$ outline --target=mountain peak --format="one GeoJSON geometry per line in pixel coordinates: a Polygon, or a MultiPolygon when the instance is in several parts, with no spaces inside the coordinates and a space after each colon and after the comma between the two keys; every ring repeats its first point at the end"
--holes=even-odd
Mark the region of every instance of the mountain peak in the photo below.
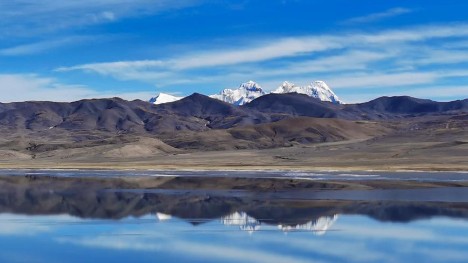
{"type": "Polygon", "coordinates": [[[160,93],[154,97],[152,97],[149,101],[150,103],[157,104],[167,103],[176,101],[182,99],[182,97],[178,97],[168,94],[164,93],[160,93]]]}
{"type": "Polygon", "coordinates": [[[271,92],[272,93],[281,93],[279,94],[286,93],[291,93],[295,92],[293,90],[295,86],[294,84],[287,81],[284,81],[277,89],[271,92]]]}
{"type": "Polygon", "coordinates": [[[327,85],[325,81],[317,80],[315,81],[314,82],[313,80],[312,85],[324,88],[325,89],[330,90],[329,86],[327,85]]]}
{"type": "Polygon", "coordinates": [[[287,93],[296,93],[305,94],[311,97],[313,97],[322,101],[327,101],[338,104],[342,104],[338,97],[324,81],[317,80],[319,81],[313,81],[310,85],[304,86],[297,86],[290,82],[286,81],[280,86],[275,90],[271,93],[278,93],[282,94],[287,93]]]}
{"type": "MultiPolygon", "coordinates": [[[[270,93],[282,94],[289,93],[295,93],[304,94],[322,101],[326,101],[338,104],[342,104],[338,97],[324,81],[317,80],[306,86],[297,86],[291,82],[285,81],[275,90],[270,93]]],[[[241,83],[237,89],[223,89],[220,93],[208,96],[209,97],[239,106],[250,102],[266,94],[260,85],[254,81],[250,80],[242,84],[241,83]]],[[[148,101],[154,104],[159,104],[173,102],[182,99],[182,98],[163,93],[159,93],[156,97],[152,98],[148,101]]]]}
{"type": "Polygon", "coordinates": [[[238,89],[224,89],[221,93],[209,96],[212,98],[218,99],[235,105],[242,105],[248,103],[253,100],[261,96],[265,95],[265,93],[259,84],[253,81],[249,81],[241,84],[238,89]]]}
{"type": "Polygon", "coordinates": [[[239,87],[239,88],[243,88],[249,91],[262,92],[263,92],[263,90],[259,84],[251,80],[245,83],[242,83],[239,87]]]}

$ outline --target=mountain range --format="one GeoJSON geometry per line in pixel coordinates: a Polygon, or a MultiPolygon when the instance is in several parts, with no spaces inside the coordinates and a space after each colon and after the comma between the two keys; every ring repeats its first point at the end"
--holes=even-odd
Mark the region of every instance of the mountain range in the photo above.
{"type": "Polygon", "coordinates": [[[431,127],[467,127],[468,99],[449,102],[438,102],[404,96],[394,97],[382,97],[365,103],[355,104],[340,104],[321,101],[304,94],[292,93],[280,94],[274,93],[263,95],[246,104],[238,106],[200,94],[195,93],[182,99],[173,102],[155,105],[141,100],[128,101],[118,98],[82,100],[71,103],[36,101],[9,103],[0,103],[0,158],[39,158],[58,155],[65,159],[92,153],[85,149],[94,149],[97,156],[120,157],[149,157],[161,153],[176,153],[188,150],[204,151],[211,150],[259,149],[303,145],[314,143],[369,139],[384,135],[389,136],[404,129],[431,127]]]}
{"type": "MultiPolygon", "coordinates": [[[[324,81],[315,81],[306,86],[296,86],[295,84],[285,81],[284,83],[271,93],[280,94],[293,93],[304,94],[321,101],[328,101],[337,104],[341,104],[343,103],[324,81]]],[[[210,95],[209,97],[217,99],[238,106],[246,104],[258,98],[267,94],[257,82],[250,81],[241,84],[238,89],[224,89],[218,94],[210,95]]],[[[150,99],[149,102],[156,104],[160,104],[177,101],[184,97],[178,97],[163,93],[159,93],[158,95],[150,99]]]]}
{"type": "Polygon", "coordinates": [[[285,81],[282,85],[272,92],[277,94],[294,93],[304,94],[317,99],[321,101],[326,101],[338,104],[342,104],[343,103],[338,97],[324,81],[315,81],[310,84],[306,86],[296,86],[295,84],[285,81]]]}

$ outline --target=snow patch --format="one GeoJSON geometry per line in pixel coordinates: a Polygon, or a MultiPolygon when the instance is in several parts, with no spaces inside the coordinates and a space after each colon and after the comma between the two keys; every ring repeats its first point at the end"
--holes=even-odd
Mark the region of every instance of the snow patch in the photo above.
{"type": "Polygon", "coordinates": [[[238,89],[225,89],[218,94],[210,95],[210,97],[226,102],[236,105],[243,105],[257,98],[266,94],[263,90],[259,84],[253,81],[249,81],[241,84],[238,89]]]}
{"type": "Polygon", "coordinates": [[[315,81],[310,84],[306,86],[296,86],[295,84],[285,81],[284,83],[271,93],[281,94],[290,93],[295,93],[304,94],[322,101],[326,101],[338,104],[342,104],[343,103],[338,97],[324,81],[315,81]]]}
{"type": "Polygon", "coordinates": [[[150,99],[149,102],[155,104],[159,104],[173,102],[181,99],[184,97],[178,97],[174,96],[164,93],[159,93],[158,95],[150,99]]]}

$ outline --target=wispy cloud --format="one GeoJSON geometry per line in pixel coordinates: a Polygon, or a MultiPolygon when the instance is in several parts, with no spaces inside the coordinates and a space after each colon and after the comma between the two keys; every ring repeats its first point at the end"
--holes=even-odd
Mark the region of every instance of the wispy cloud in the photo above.
{"type": "Polygon", "coordinates": [[[105,63],[93,63],[57,68],[58,72],[77,71],[92,72],[122,80],[133,80],[147,82],[160,86],[205,83],[238,82],[253,78],[262,83],[268,83],[267,90],[274,88],[286,79],[299,82],[307,78],[307,83],[313,80],[311,74],[320,74],[320,79],[324,79],[337,89],[354,88],[365,89],[369,88],[410,86],[426,84],[433,85],[441,79],[459,77],[465,77],[466,72],[453,69],[438,69],[440,65],[461,62],[465,56],[460,56],[460,51],[451,49],[441,50],[426,48],[426,42],[435,41],[449,42],[453,39],[459,40],[468,38],[468,24],[459,24],[455,25],[422,26],[403,29],[364,33],[340,33],[332,35],[288,37],[253,43],[246,43],[235,48],[229,47],[199,52],[194,51],[173,57],[150,60],[109,62],[105,63]],[[438,54],[445,54],[441,58],[438,54]]]}
{"type": "Polygon", "coordinates": [[[335,55],[331,55],[318,58],[295,62],[290,62],[282,65],[277,69],[266,70],[254,69],[261,72],[257,75],[264,77],[273,76],[283,76],[287,75],[292,76],[308,73],[341,72],[340,71],[356,71],[368,69],[368,65],[371,63],[381,61],[395,56],[395,52],[390,51],[385,53],[365,50],[351,50],[335,55]]]}
{"type": "Polygon", "coordinates": [[[356,48],[366,49],[375,48],[381,49],[383,43],[385,47],[394,44],[408,43],[436,39],[468,36],[468,23],[455,26],[434,26],[410,28],[405,30],[391,30],[370,34],[352,34],[313,36],[305,36],[290,38],[271,39],[258,44],[248,44],[243,47],[214,50],[207,52],[195,52],[165,60],[124,61],[101,63],[92,63],[67,67],[61,67],[56,70],[60,71],[81,70],[95,71],[102,74],[112,74],[114,71],[120,75],[120,70],[139,69],[144,69],[144,72],[152,68],[158,68],[164,70],[182,70],[206,67],[237,65],[244,63],[253,63],[285,58],[305,56],[314,53],[332,50],[356,48]]]}
{"type": "Polygon", "coordinates": [[[402,63],[409,65],[436,65],[441,64],[445,65],[462,63],[466,63],[468,60],[468,53],[464,50],[449,49],[443,50],[444,49],[421,48],[417,49],[419,50],[414,50],[414,52],[417,52],[419,58],[415,60],[411,58],[407,60],[402,59],[402,63]]]}
{"type": "Polygon", "coordinates": [[[89,41],[97,37],[85,36],[71,36],[69,37],[61,38],[59,39],[49,40],[32,43],[19,45],[11,47],[0,49],[0,55],[5,56],[10,56],[29,55],[38,53],[46,51],[51,49],[55,49],[60,47],[67,46],[69,47],[86,41],[89,41]]]}
{"type": "Polygon", "coordinates": [[[103,63],[94,63],[79,65],[68,67],[61,67],[54,70],[60,72],[65,72],[70,71],[81,70],[87,72],[94,72],[106,76],[110,76],[120,80],[132,80],[147,81],[151,82],[168,76],[171,72],[165,72],[159,71],[158,73],[158,68],[163,68],[166,64],[165,62],[158,60],[143,60],[139,61],[123,61],[103,63]]]}
{"type": "Polygon", "coordinates": [[[44,1],[16,0],[0,1],[0,17],[2,17],[0,24],[0,37],[15,36],[29,36],[46,32],[54,32],[59,30],[82,26],[86,26],[112,22],[120,19],[132,17],[149,15],[170,10],[188,7],[199,4],[202,0],[182,0],[178,1],[164,0],[136,0],[132,1],[124,0],[92,0],[70,1],[42,0],[44,1]]]}
{"type": "Polygon", "coordinates": [[[351,24],[366,23],[375,22],[381,20],[406,14],[413,12],[413,10],[406,8],[396,7],[398,8],[392,8],[382,12],[380,12],[369,14],[364,16],[356,17],[349,19],[343,22],[345,24],[351,24]]]}
{"type": "Polygon", "coordinates": [[[244,47],[233,49],[219,50],[215,50],[208,52],[198,52],[179,57],[172,58],[167,60],[117,61],[119,62],[98,63],[94,63],[58,68],[57,71],[85,70],[92,71],[106,75],[111,75],[114,73],[121,75],[122,71],[135,70],[140,70],[145,71],[152,68],[158,68],[176,70],[181,70],[210,67],[234,65],[244,63],[251,63],[271,60],[281,58],[293,57],[328,50],[341,48],[343,44],[329,37],[300,37],[298,38],[285,38],[254,44],[250,44],[244,47]]]}
{"type": "Polygon", "coordinates": [[[241,63],[247,63],[271,60],[273,59],[290,57],[328,50],[341,48],[343,44],[330,37],[301,37],[297,38],[285,38],[274,40],[270,40],[263,43],[238,49],[197,53],[175,59],[168,62],[176,69],[182,69],[203,67],[233,65],[241,63]]]}

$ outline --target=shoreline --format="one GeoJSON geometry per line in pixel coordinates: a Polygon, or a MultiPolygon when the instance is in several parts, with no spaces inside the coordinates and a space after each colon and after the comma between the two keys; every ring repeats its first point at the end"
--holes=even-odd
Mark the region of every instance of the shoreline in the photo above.
{"type": "Polygon", "coordinates": [[[250,193],[269,193],[274,195],[293,194],[300,194],[302,199],[312,198],[325,191],[340,191],[345,190],[354,191],[410,189],[425,189],[444,188],[464,189],[468,188],[468,174],[458,177],[449,174],[445,177],[440,178],[436,176],[420,180],[415,177],[411,179],[405,179],[402,175],[374,177],[345,177],[333,175],[307,178],[307,176],[298,177],[282,176],[240,176],[225,174],[218,176],[213,176],[200,174],[186,175],[178,175],[170,174],[159,176],[149,176],[145,174],[134,174],[130,176],[123,174],[101,173],[90,174],[82,173],[70,174],[52,173],[24,173],[0,174],[0,185],[2,189],[17,189],[22,192],[25,187],[41,192],[41,189],[54,189],[59,192],[66,192],[97,191],[124,192],[158,194],[182,194],[181,196],[189,195],[218,196],[244,195],[250,193]]]}
{"type": "Polygon", "coordinates": [[[129,163],[120,164],[110,163],[97,164],[89,163],[75,163],[53,164],[46,163],[36,164],[32,164],[0,163],[0,170],[75,170],[118,171],[167,171],[188,172],[190,171],[201,172],[205,171],[210,172],[262,172],[302,172],[306,173],[321,172],[410,172],[421,173],[425,172],[434,173],[443,172],[468,173],[468,167],[425,167],[417,166],[411,167],[391,166],[383,168],[377,168],[358,166],[327,167],[327,166],[314,167],[274,165],[254,166],[212,165],[214,166],[198,165],[191,166],[189,165],[157,165],[129,163]]]}
{"type": "Polygon", "coordinates": [[[339,169],[303,169],[287,167],[280,167],[283,169],[275,169],[271,167],[264,169],[260,167],[255,167],[258,169],[250,169],[243,167],[240,169],[234,169],[231,167],[199,167],[180,167],[176,168],[172,167],[115,167],[111,168],[102,166],[62,166],[46,167],[40,166],[32,167],[24,166],[20,167],[16,166],[9,166],[5,167],[0,165],[0,176],[32,175],[56,177],[81,177],[100,178],[113,177],[117,178],[121,177],[136,178],[162,178],[166,177],[193,178],[238,178],[293,179],[319,181],[356,181],[360,180],[365,181],[418,181],[422,182],[439,181],[468,181],[468,170],[431,170],[397,169],[378,170],[370,169],[346,169],[346,167],[339,169]],[[73,173],[77,174],[70,175],[65,173],[73,173]]]}

